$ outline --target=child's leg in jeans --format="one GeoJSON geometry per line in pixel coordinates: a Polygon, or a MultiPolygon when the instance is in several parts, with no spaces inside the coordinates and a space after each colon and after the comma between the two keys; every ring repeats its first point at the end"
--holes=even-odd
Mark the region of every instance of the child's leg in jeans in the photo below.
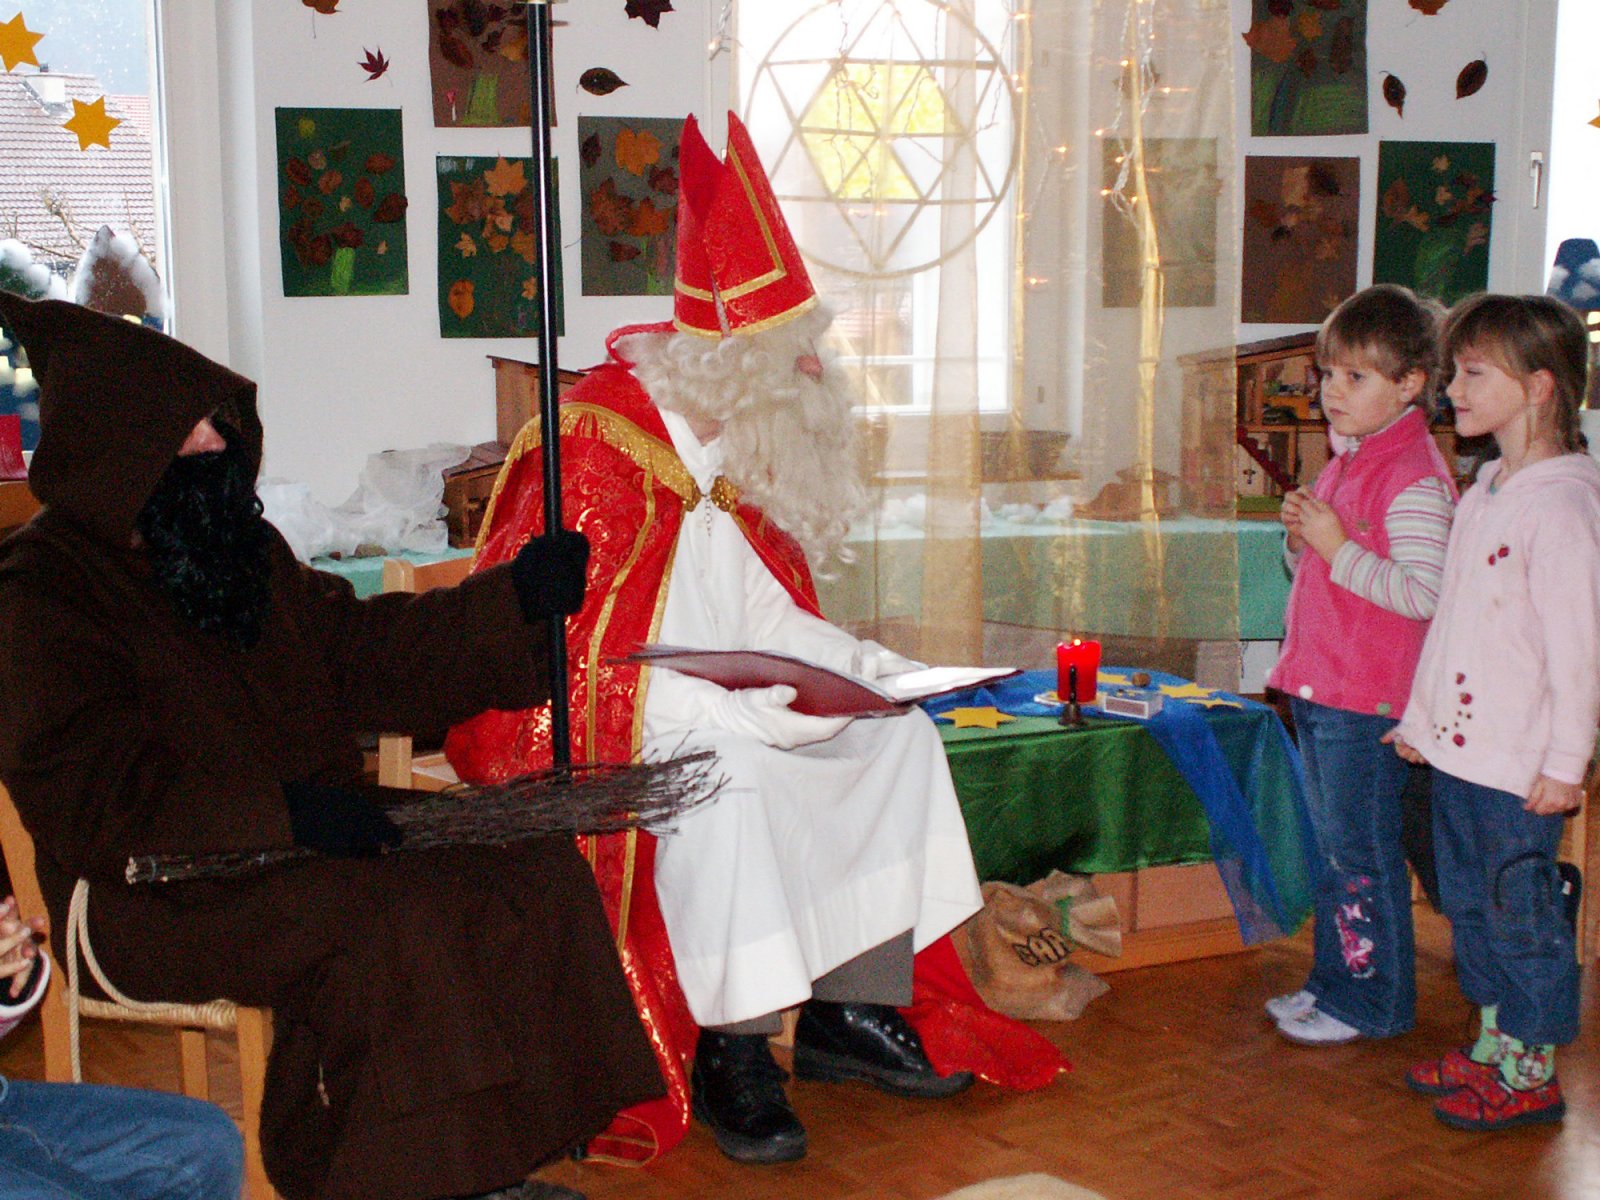
{"type": "Polygon", "coordinates": [[[1317,996],[1317,1008],[1369,1036],[1391,1036],[1412,1028],[1415,1003],[1414,946],[1408,882],[1400,839],[1401,799],[1407,765],[1378,739],[1394,724],[1387,718],[1354,713],[1295,699],[1292,707],[1306,768],[1307,800],[1318,841],[1322,868],[1315,891],[1315,962],[1308,989],[1317,996]]]}
{"type": "Polygon", "coordinates": [[[1511,1075],[1548,1078],[1554,1069],[1544,1048],[1572,1040],[1577,1034],[1578,971],[1572,933],[1564,918],[1555,856],[1562,831],[1562,818],[1530,815],[1516,796],[1437,772],[1435,786],[1435,843],[1444,913],[1451,920],[1458,978],[1466,998],[1482,1006],[1494,1005],[1499,1031],[1509,1040],[1503,1066],[1511,1075]]]}

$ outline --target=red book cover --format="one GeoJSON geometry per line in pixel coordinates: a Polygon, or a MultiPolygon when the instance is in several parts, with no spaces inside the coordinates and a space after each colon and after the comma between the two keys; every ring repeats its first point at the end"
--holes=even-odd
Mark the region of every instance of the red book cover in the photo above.
{"type": "Polygon", "coordinates": [[[713,682],[732,691],[786,684],[795,688],[798,695],[789,707],[802,715],[870,717],[900,714],[922,700],[1018,674],[1016,668],[929,668],[870,682],[786,654],[751,650],[716,651],[649,643],[628,657],[628,661],[666,667],[713,682]]]}

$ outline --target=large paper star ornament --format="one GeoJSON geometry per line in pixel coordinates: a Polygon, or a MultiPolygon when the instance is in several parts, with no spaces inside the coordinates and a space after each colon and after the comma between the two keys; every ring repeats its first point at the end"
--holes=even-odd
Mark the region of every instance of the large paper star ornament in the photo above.
{"type": "Polygon", "coordinates": [[[77,136],[81,150],[87,150],[91,145],[98,144],[109,149],[109,135],[116,126],[122,123],[120,119],[108,115],[105,108],[105,96],[87,104],[73,99],[74,116],[62,126],[77,136]]]}
{"type": "Polygon", "coordinates": [[[24,24],[23,14],[19,12],[11,20],[0,24],[0,59],[9,71],[21,64],[40,65],[33,48],[45,35],[29,31],[24,24]]]}

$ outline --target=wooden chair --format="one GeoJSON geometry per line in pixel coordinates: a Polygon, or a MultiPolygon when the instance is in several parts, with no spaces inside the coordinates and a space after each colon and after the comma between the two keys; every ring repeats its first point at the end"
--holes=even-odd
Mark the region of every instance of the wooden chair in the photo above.
{"type": "MultiPolygon", "coordinates": [[[[441,752],[414,756],[412,738],[406,735],[387,733],[379,736],[376,766],[378,782],[383,785],[439,792],[459,780],[441,752]]],[[[470,573],[474,557],[467,555],[419,565],[404,559],[387,558],[383,564],[382,585],[383,592],[425,592],[435,588],[456,586],[470,573]]]]}
{"type": "MultiPolygon", "coordinates": [[[[242,1127],[245,1150],[246,1196],[251,1200],[280,1200],[263,1171],[259,1134],[262,1094],[271,1034],[270,1011],[220,1000],[198,1005],[147,1003],[124,998],[102,975],[87,937],[88,881],[80,880],[75,888],[65,931],[51,931],[58,960],[67,970],[54,972],[40,1011],[44,1037],[45,1076],[51,1082],[80,1082],[82,1078],[79,1036],[79,1016],[170,1026],[177,1031],[183,1094],[200,1099],[210,1098],[206,1059],[206,1029],[235,1033],[241,1077],[242,1127]],[[80,958],[112,1001],[103,1001],[79,995],[80,958]]],[[[34,845],[7,790],[0,784],[0,844],[15,894],[24,914],[44,914],[46,909],[36,875],[34,845]]]]}

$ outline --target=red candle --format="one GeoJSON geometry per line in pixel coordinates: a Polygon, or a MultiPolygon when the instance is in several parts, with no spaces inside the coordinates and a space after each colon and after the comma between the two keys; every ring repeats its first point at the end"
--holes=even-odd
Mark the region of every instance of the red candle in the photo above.
{"type": "Polygon", "coordinates": [[[1068,698],[1070,668],[1076,667],[1076,693],[1074,697],[1080,704],[1093,703],[1097,690],[1097,675],[1102,647],[1098,641],[1074,638],[1069,642],[1059,643],[1056,651],[1058,675],[1057,694],[1064,704],[1068,698]]]}

